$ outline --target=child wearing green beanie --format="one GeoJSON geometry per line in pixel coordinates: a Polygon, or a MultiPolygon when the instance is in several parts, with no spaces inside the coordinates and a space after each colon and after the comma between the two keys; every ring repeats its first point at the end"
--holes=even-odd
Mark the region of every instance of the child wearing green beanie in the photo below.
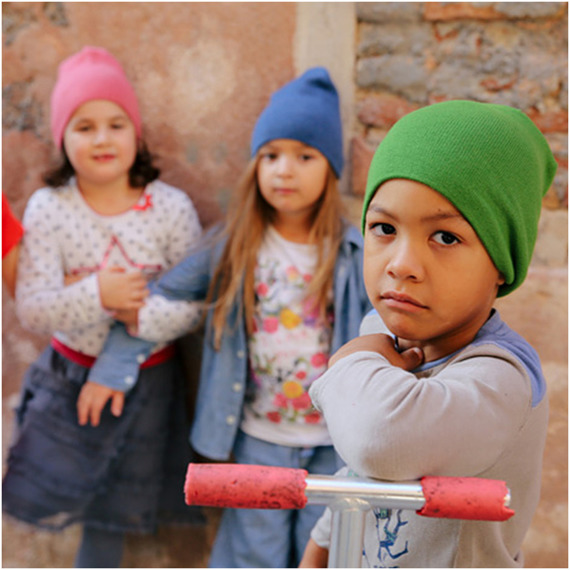
{"type": "MultiPolygon", "coordinates": [[[[539,500],[542,460],[548,417],[546,386],[537,352],[502,321],[493,305],[496,297],[510,293],[524,281],[533,251],[542,200],[553,179],[557,166],[545,138],[525,114],[511,107],[467,101],[451,101],[427,106],[402,118],[389,132],[376,151],[369,172],[362,218],[364,241],[364,281],[374,309],[362,322],[361,336],[342,347],[330,360],[328,371],[313,384],[309,392],[315,407],[323,413],[336,450],[348,465],[338,475],[352,474],[392,481],[404,481],[429,476],[463,476],[505,480],[510,490],[515,515],[504,523],[424,518],[409,510],[372,509],[367,515],[362,567],[522,567],[521,545],[539,500]]],[[[327,565],[331,513],[327,510],[312,532],[301,566],[311,567],[327,565]]]]}

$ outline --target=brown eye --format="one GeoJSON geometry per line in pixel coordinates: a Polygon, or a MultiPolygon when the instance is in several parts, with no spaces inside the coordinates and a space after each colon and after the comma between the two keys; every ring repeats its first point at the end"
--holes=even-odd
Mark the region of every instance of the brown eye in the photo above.
{"type": "Polygon", "coordinates": [[[438,243],[444,245],[452,245],[460,242],[456,236],[449,232],[443,231],[434,233],[434,240],[438,243]]]}
{"type": "Polygon", "coordinates": [[[381,236],[392,235],[396,233],[396,229],[393,225],[386,223],[372,223],[369,227],[370,232],[376,235],[381,236]]]}

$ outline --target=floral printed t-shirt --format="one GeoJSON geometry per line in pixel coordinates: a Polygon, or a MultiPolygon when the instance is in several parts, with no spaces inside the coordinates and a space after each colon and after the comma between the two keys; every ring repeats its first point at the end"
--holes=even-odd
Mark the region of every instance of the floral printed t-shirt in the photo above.
{"type": "Polygon", "coordinates": [[[312,405],[308,392],[309,387],[326,369],[331,346],[333,311],[331,306],[325,323],[320,317],[318,307],[306,297],[306,290],[314,272],[317,255],[317,246],[288,242],[273,227],[269,227],[258,255],[255,277],[256,304],[253,333],[248,340],[250,375],[241,429],[250,436],[281,445],[298,446],[330,445],[331,441],[322,416],[312,405]]]}

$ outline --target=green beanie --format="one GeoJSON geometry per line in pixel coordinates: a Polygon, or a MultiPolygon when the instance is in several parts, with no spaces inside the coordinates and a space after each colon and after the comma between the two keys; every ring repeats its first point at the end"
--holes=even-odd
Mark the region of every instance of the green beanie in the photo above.
{"type": "Polygon", "coordinates": [[[370,202],[379,186],[387,180],[398,178],[409,179],[425,184],[438,192],[451,202],[473,227],[497,268],[505,278],[505,284],[500,287],[498,296],[503,296],[514,290],[524,281],[534,248],[543,197],[551,185],[557,165],[547,142],[533,122],[521,111],[507,106],[469,101],[447,101],[422,108],[403,117],[390,130],[376,151],[369,170],[363,208],[362,231],[365,227],[365,216],[370,202]]]}

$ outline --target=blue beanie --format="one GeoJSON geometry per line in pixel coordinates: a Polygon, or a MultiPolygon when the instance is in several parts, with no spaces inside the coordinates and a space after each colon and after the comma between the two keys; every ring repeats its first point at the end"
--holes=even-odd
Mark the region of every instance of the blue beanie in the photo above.
{"type": "Polygon", "coordinates": [[[340,178],[343,166],[343,145],[338,93],[326,69],[322,67],[316,67],[308,70],[298,78],[288,83],[272,95],[269,103],[258,119],[253,131],[251,142],[251,157],[255,156],[260,147],[274,139],[289,139],[296,140],[313,147],[320,151],[328,160],[337,177],[340,178]]]}

